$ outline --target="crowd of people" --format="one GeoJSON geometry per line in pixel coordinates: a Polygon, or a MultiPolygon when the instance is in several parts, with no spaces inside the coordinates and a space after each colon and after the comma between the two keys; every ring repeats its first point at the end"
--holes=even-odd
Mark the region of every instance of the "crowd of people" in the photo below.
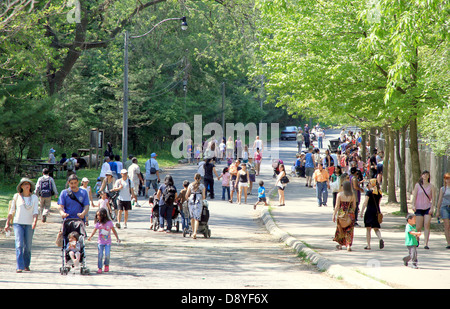
{"type": "MultiPolygon", "coordinates": [[[[340,250],[343,246],[350,252],[352,247],[354,227],[359,226],[358,218],[363,219],[366,230],[366,243],[365,250],[371,250],[371,235],[372,229],[378,240],[380,249],[384,248],[384,241],[381,235],[382,214],[380,208],[380,202],[382,195],[380,187],[383,180],[383,161],[384,153],[363,145],[361,141],[361,133],[346,132],[342,128],[336,153],[331,153],[329,149],[325,149],[322,156],[319,149],[324,147],[319,142],[319,147],[310,146],[306,148],[306,152],[300,152],[303,143],[297,139],[299,152],[291,171],[293,176],[306,178],[305,187],[316,188],[317,203],[319,207],[327,206],[328,196],[328,190],[332,191],[333,220],[336,224],[336,232],[333,240],[337,242],[336,248],[340,250]],[[363,146],[370,155],[366,163],[361,160],[363,146]]],[[[416,249],[423,229],[424,241],[424,249],[429,249],[429,244],[431,217],[435,215],[444,220],[444,228],[447,245],[446,249],[450,249],[450,214],[449,210],[450,196],[448,188],[450,184],[450,173],[444,175],[444,186],[438,191],[430,182],[430,172],[424,170],[412,193],[411,206],[414,213],[408,216],[405,238],[405,242],[410,254],[403,259],[406,266],[410,260],[414,261],[412,267],[417,268],[417,253],[416,249]]],[[[304,132],[309,133],[306,125],[304,130],[299,130],[299,135],[305,141],[304,132]]]]}
{"type": "MultiPolygon", "coordinates": [[[[214,188],[215,180],[220,181],[222,188],[222,200],[234,203],[234,195],[238,205],[248,203],[248,196],[252,194],[253,185],[260,173],[260,166],[264,151],[264,144],[258,137],[251,148],[238,138],[234,142],[231,137],[220,142],[213,140],[203,143],[200,154],[196,154],[198,145],[188,147],[190,162],[199,166],[192,180],[184,180],[182,189],[178,193],[171,175],[166,175],[162,184],[156,152],[145,163],[145,171],[141,171],[136,158],[132,157],[122,165],[119,159],[112,155],[106,156],[93,191],[87,178],[78,180],[76,154],[63,162],[67,168],[67,187],[59,195],[54,181],[46,168],[36,183],[24,177],[17,186],[17,192],[11,201],[5,229],[8,233],[13,226],[15,234],[17,272],[29,271],[33,233],[39,216],[46,221],[52,197],[58,198],[58,210],[62,219],[82,219],[89,226],[89,208],[99,207],[94,219],[94,230],[88,240],[98,231],[99,235],[98,246],[99,253],[98,272],[109,271],[111,232],[119,239],[116,229],[127,228],[129,212],[133,206],[140,207],[137,197],[141,194],[150,200],[156,199],[159,203],[158,231],[170,233],[172,228],[172,216],[174,204],[187,205],[189,216],[183,216],[183,226],[191,224],[192,238],[196,238],[202,210],[202,200],[215,199],[214,188]],[[94,204],[94,195],[99,196],[98,205],[94,204]],[[222,162],[221,170],[215,170],[222,162]],[[155,194],[150,195],[152,187],[155,194]]],[[[333,222],[337,222],[334,240],[338,250],[345,246],[351,252],[354,226],[358,224],[358,217],[364,221],[367,244],[364,249],[371,250],[371,235],[372,229],[378,239],[380,250],[385,246],[380,230],[382,219],[380,208],[381,193],[380,185],[383,180],[383,153],[373,149],[367,162],[361,162],[361,134],[345,133],[340,135],[340,143],[336,153],[331,153],[327,148],[321,156],[320,148],[314,148],[314,144],[308,144],[307,152],[298,152],[291,176],[305,177],[305,187],[315,188],[318,207],[328,207],[328,190],[332,191],[333,222]]],[[[430,173],[425,171],[413,191],[412,204],[414,219],[408,218],[407,240],[412,235],[418,239],[424,229],[425,250],[429,248],[430,222],[435,210],[444,221],[448,250],[450,246],[450,174],[445,174],[444,185],[438,192],[430,182],[430,173]]],[[[278,206],[285,206],[285,192],[289,179],[284,165],[280,159],[274,171],[275,188],[278,192],[278,206]]],[[[264,180],[258,179],[257,198],[251,202],[255,210],[259,204],[268,205],[264,180]]],[[[408,247],[410,255],[404,259],[405,265],[411,260],[417,266],[417,252],[408,247]]],[[[76,265],[79,257],[76,253],[76,247],[72,241],[71,256],[76,265]]],[[[303,136],[303,132],[310,133],[306,126],[298,132],[303,136]]],[[[297,147],[301,149],[306,142],[304,137],[297,147]]]]}

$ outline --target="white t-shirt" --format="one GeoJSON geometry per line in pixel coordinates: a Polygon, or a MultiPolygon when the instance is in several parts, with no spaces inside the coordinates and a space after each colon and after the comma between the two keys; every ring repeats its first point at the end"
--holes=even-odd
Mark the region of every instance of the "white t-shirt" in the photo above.
{"type": "Polygon", "coordinates": [[[17,192],[13,198],[11,208],[8,214],[12,214],[15,210],[15,215],[13,219],[13,223],[27,225],[32,225],[33,221],[33,216],[38,215],[39,211],[39,200],[37,196],[33,194],[29,197],[23,197],[19,194],[17,192]]]}
{"type": "Polygon", "coordinates": [[[133,163],[128,169],[128,175],[129,177],[133,183],[139,183],[139,180],[140,168],[138,164],[133,163]]]}
{"type": "Polygon", "coordinates": [[[134,186],[132,181],[129,181],[129,178],[125,179],[127,180],[123,180],[122,178],[117,180],[114,187],[117,188],[121,186],[123,186],[123,187],[119,192],[119,194],[118,199],[121,201],[131,201],[131,197],[130,186],[131,184],[131,189],[134,189],[134,186]]]}
{"type": "Polygon", "coordinates": [[[107,176],[105,175],[107,171],[111,171],[111,168],[108,162],[104,162],[102,165],[101,170],[100,177],[104,178],[105,177],[107,176]]]}

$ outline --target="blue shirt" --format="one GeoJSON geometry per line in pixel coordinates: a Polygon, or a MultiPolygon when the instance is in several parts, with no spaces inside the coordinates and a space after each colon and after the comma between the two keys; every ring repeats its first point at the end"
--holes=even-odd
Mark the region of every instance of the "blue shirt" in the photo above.
{"type": "Polygon", "coordinates": [[[263,198],[267,197],[265,195],[265,188],[262,186],[261,185],[258,189],[258,198],[263,198]]]}
{"type": "MultiPolygon", "coordinates": [[[[65,219],[75,218],[79,218],[77,214],[83,212],[84,208],[81,204],[76,201],[71,199],[68,195],[68,189],[64,189],[61,193],[58,200],[58,205],[64,206],[64,212],[70,215],[65,219]]],[[[80,188],[77,192],[73,192],[75,196],[84,206],[90,206],[89,197],[87,191],[80,188]]]]}
{"type": "Polygon", "coordinates": [[[310,167],[308,168],[312,168],[316,167],[314,165],[313,156],[312,158],[312,153],[308,152],[305,157],[305,166],[306,168],[310,167]]]}
{"type": "Polygon", "coordinates": [[[117,175],[119,174],[117,168],[117,163],[115,161],[111,161],[109,162],[108,162],[110,166],[111,170],[112,171],[116,173],[117,175]]]}
{"type": "Polygon", "coordinates": [[[158,170],[159,172],[159,166],[157,160],[153,158],[152,158],[148,160],[147,160],[145,164],[146,173],[145,176],[146,180],[156,180],[157,178],[157,174],[152,174],[150,173],[151,167],[155,168],[157,172],[158,170]]]}

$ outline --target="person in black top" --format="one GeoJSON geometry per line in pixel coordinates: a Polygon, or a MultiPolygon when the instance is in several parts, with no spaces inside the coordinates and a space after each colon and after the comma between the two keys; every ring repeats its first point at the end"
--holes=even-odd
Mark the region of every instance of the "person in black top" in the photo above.
{"type": "Polygon", "coordinates": [[[206,190],[206,195],[209,190],[210,198],[214,200],[214,178],[213,173],[215,174],[217,179],[219,177],[215,169],[215,165],[213,163],[211,159],[207,159],[205,164],[204,167],[205,172],[204,175],[204,183],[206,190]]]}

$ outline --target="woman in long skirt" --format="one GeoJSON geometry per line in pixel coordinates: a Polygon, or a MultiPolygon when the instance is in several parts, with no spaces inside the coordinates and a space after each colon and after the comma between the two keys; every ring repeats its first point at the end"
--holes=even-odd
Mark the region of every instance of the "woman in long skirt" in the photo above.
{"type": "Polygon", "coordinates": [[[338,243],[336,247],[339,251],[344,245],[347,249],[347,251],[351,251],[351,247],[353,242],[354,227],[355,219],[356,201],[351,188],[351,184],[348,180],[343,183],[343,192],[340,192],[337,197],[336,206],[334,211],[332,220],[337,223],[337,225],[334,239],[332,239],[338,243]],[[346,227],[342,227],[337,219],[337,218],[346,213],[348,213],[348,215],[351,219],[351,224],[346,227]]]}

